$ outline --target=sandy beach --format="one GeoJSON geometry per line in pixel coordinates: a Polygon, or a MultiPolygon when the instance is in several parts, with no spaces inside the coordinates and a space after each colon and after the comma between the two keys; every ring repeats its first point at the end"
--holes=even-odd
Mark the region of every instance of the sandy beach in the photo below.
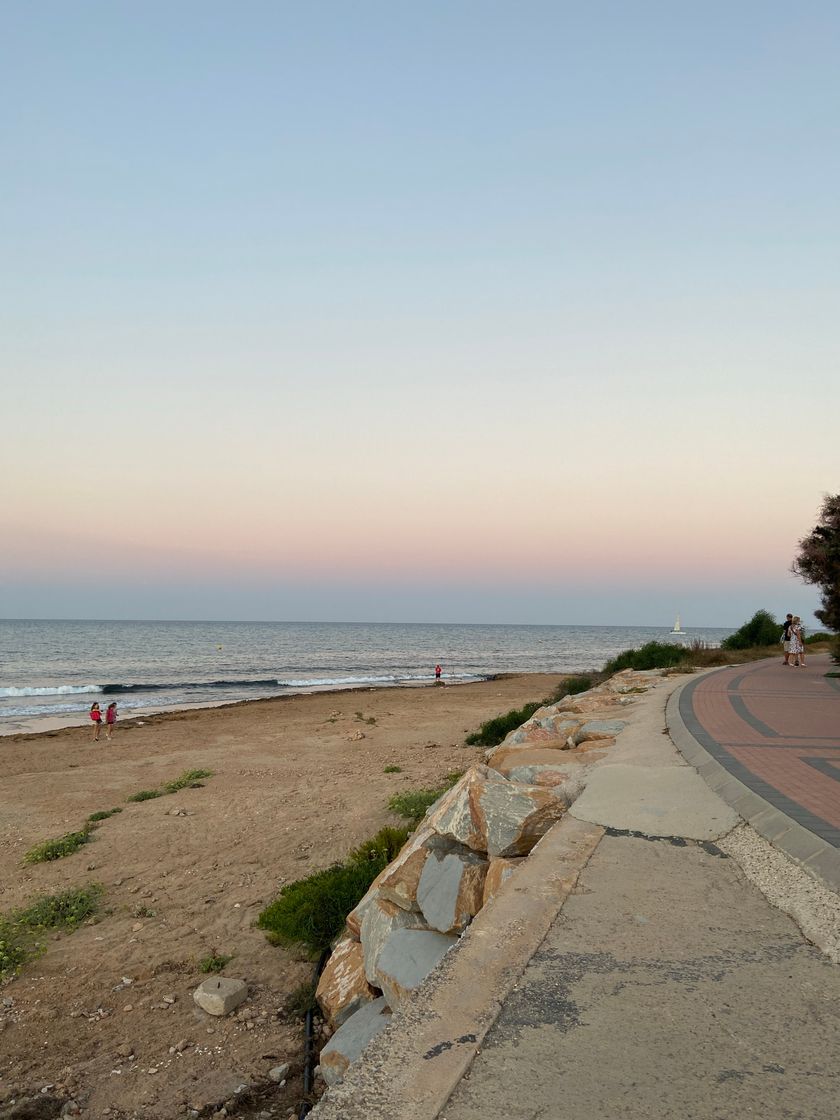
{"type": "Polygon", "coordinates": [[[251,1105],[238,1108],[246,1117],[268,1107],[284,1119],[298,1100],[301,1024],[284,1009],[290,993],[312,973],[306,957],[270,946],[254,921],[282,885],[330,864],[387,823],[399,823],[385,807],[392,793],[435,784],[452,770],[462,770],[480,756],[480,749],[464,747],[464,737],[485,719],[551,693],[562,676],[536,673],[444,688],[388,688],[310,694],[120,721],[112,741],[92,743],[90,727],[5,737],[0,743],[0,907],[5,914],[41,895],[98,881],[105,889],[100,920],[50,940],[46,953],[0,990],[0,1102],[53,1085],[56,1095],[76,1098],[91,1116],[164,1118],[221,1105],[243,1083],[256,1087],[251,1105]],[[203,978],[197,962],[213,953],[233,956],[224,974],[247,980],[251,994],[239,1016],[212,1020],[193,1005],[192,991],[203,978]],[[36,844],[81,827],[88,814],[120,806],[123,812],[100,823],[91,842],[66,859],[25,866],[22,855],[36,844]],[[125,798],[198,768],[214,771],[201,787],[149,801],[127,804],[125,798]],[[279,1088],[267,1080],[268,1070],[288,1060],[293,1065],[287,1086],[279,1088]],[[401,766],[401,773],[384,773],[385,766],[401,766]]]}

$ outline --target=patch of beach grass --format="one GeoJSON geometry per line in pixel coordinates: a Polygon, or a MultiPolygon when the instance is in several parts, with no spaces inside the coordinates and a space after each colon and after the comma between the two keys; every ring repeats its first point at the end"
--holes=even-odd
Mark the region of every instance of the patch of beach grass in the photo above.
{"type": "Polygon", "coordinates": [[[459,780],[464,771],[454,771],[447,774],[443,783],[439,787],[414,790],[396,794],[388,800],[388,810],[407,820],[413,829],[423,818],[430,807],[449,789],[459,780]]]}
{"type": "Polygon", "coordinates": [[[25,863],[32,864],[53,861],[67,856],[73,853],[92,839],[92,826],[87,824],[80,830],[68,833],[62,836],[45,841],[26,852],[23,858],[25,863]]]}
{"type": "Polygon", "coordinates": [[[383,773],[401,773],[403,768],[397,765],[389,765],[384,768],[383,773]]]}
{"type": "Polygon", "coordinates": [[[0,915],[0,980],[12,977],[29,961],[40,955],[45,951],[45,944],[37,939],[39,935],[59,930],[70,932],[97,913],[104,888],[99,884],[89,884],[83,887],[69,889],[59,893],[38,897],[27,907],[7,915],[0,915]]]}
{"type": "Polygon", "coordinates": [[[346,915],[357,905],[386,863],[378,860],[338,863],[305,878],[288,884],[282,888],[278,897],[259,916],[257,925],[265,931],[271,944],[289,947],[302,946],[313,955],[328,947],[344,926],[346,915]]]}
{"type": "Polygon", "coordinates": [[[348,857],[348,862],[355,863],[368,863],[372,861],[379,863],[384,867],[396,857],[410,835],[410,830],[406,827],[399,827],[385,826],[377,834],[351,851],[348,857]]]}
{"type": "Polygon", "coordinates": [[[87,818],[88,822],[95,823],[103,820],[122,812],[122,808],[117,807],[106,811],[99,811],[92,814],[87,818]]]}
{"type": "Polygon", "coordinates": [[[210,974],[221,972],[234,957],[231,955],[214,953],[201,959],[198,963],[199,970],[203,973],[210,974]]]}
{"type": "Polygon", "coordinates": [[[142,802],[160,797],[164,795],[163,791],[159,789],[148,789],[139,791],[127,797],[125,801],[132,803],[142,802]]]}
{"type": "Polygon", "coordinates": [[[41,896],[23,910],[16,912],[15,922],[26,929],[48,931],[61,929],[72,930],[97,912],[104,889],[101,884],[92,883],[83,887],[71,888],[57,894],[41,896]]]}
{"type": "Polygon", "coordinates": [[[179,791],[185,788],[193,787],[203,779],[208,778],[213,776],[213,771],[206,769],[192,769],[184,772],[177,778],[165,783],[162,788],[163,792],[167,794],[171,794],[179,791]]]}
{"type": "Polygon", "coordinates": [[[270,943],[287,947],[303,947],[313,956],[328,947],[343,928],[347,914],[358,904],[376,877],[398,853],[408,837],[410,829],[387,827],[351,851],[346,860],[283,887],[278,896],[259,916],[257,925],[265,930],[270,943]]]}
{"type": "Polygon", "coordinates": [[[376,717],[371,716],[369,717],[365,717],[362,711],[355,711],[355,717],[356,721],[366,723],[364,724],[372,725],[376,724],[376,717]]]}
{"type": "Polygon", "coordinates": [[[533,715],[535,711],[543,705],[543,701],[535,701],[486,721],[480,725],[479,730],[467,736],[465,741],[467,745],[494,746],[502,742],[509,732],[513,731],[533,715]]]}
{"type": "Polygon", "coordinates": [[[142,790],[126,798],[126,802],[141,802],[176,793],[186,788],[195,788],[200,787],[202,779],[212,777],[214,772],[208,769],[194,769],[183,772],[180,776],[165,783],[157,789],[142,790]]]}
{"type": "Polygon", "coordinates": [[[555,703],[570,695],[576,695],[589,690],[597,683],[596,678],[591,675],[585,674],[576,674],[564,678],[555,690],[548,703],[555,703]]]}

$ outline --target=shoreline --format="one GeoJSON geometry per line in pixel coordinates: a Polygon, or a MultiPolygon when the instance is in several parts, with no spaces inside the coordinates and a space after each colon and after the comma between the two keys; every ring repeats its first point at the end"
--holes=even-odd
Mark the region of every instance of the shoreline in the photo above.
{"type": "MultiPolygon", "coordinates": [[[[205,701],[163,707],[151,706],[133,709],[129,715],[118,714],[117,728],[129,725],[139,726],[183,713],[191,713],[289,701],[308,695],[343,695],[355,693],[386,692],[447,688],[458,688],[528,676],[555,676],[551,673],[536,674],[509,672],[500,672],[470,679],[439,683],[434,681],[398,682],[391,684],[332,686],[309,686],[298,689],[288,689],[279,695],[254,697],[233,700],[205,701]]],[[[32,724],[26,730],[11,722],[5,727],[0,723],[0,740],[29,740],[40,737],[53,737],[61,732],[81,728],[90,728],[90,721],[86,711],[72,717],[55,716],[25,717],[32,724]]],[[[558,679],[576,674],[577,670],[556,673],[558,679]]]]}

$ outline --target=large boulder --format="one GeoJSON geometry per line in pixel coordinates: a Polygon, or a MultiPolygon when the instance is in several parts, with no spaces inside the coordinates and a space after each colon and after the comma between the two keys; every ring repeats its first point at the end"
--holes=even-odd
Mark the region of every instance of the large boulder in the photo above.
{"type": "Polygon", "coordinates": [[[503,741],[502,746],[509,746],[523,743],[554,740],[563,740],[573,735],[577,729],[580,722],[570,718],[567,712],[554,714],[538,719],[533,717],[518,728],[508,734],[503,741]]]}
{"type": "Polygon", "coordinates": [[[363,949],[361,943],[346,936],[337,943],[320,977],[316,991],[316,998],[326,1018],[333,1027],[338,1027],[364,1004],[373,1001],[377,996],[368,982],[365,974],[363,949]]]}
{"type": "Polygon", "coordinates": [[[369,1042],[386,1027],[391,1013],[384,997],[380,997],[364,1005],[343,1023],[323,1048],[320,1055],[320,1068],[328,1087],[337,1084],[342,1078],[349,1065],[358,1059],[369,1042]]]}
{"type": "Polygon", "coordinates": [[[575,745],[597,740],[613,740],[623,730],[626,725],[624,721],[616,719],[598,719],[585,721],[577,730],[574,735],[575,745]]]}
{"type": "Polygon", "coordinates": [[[419,912],[407,911],[389,900],[376,898],[366,911],[361,926],[360,940],[364,953],[365,976],[370,984],[377,985],[376,968],[379,956],[386,941],[395,930],[404,928],[429,929],[426,921],[419,912]]]}
{"type": "Polygon", "coordinates": [[[431,852],[424,865],[417,888],[416,897],[424,918],[432,929],[444,933],[461,932],[481,908],[483,885],[487,870],[487,861],[467,849],[446,852],[440,851],[431,852]]]}
{"type": "Polygon", "coordinates": [[[583,714],[595,713],[625,706],[633,702],[630,697],[616,695],[609,692],[598,692],[592,691],[567,697],[560,701],[558,707],[563,711],[568,713],[583,714]]]}
{"type": "Polygon", "coordinates": [[[430,810],[425,823],[441,835],[457,841],[475,851],[508,856],[527,854],[544,833],[560,818],[564,809],[563,801],[546,788],[516,785],[485,765],[480,765],[470,769],[448,793],[430,810]]]}
{"type": "Polygon", "coordinates": [[[524,857],[514,858],[505,858],[500,857],[490,860],[487,874],[485,878],[482,901],[482,906],[486,905],[498,892],[504,882],[511,877],[515,871],[524,861],[524,857]]]}
{"type": "Polygon", "coordinates": [[[393,1010],[397,1010],[436,966],[445,954],[458,940],[454,937],[446,936],[438,932],[409,929],[401,929],[395,931],[388,939],[380,954],[376,970],[377,984],[382,990],[387,1003],[393,1010]]]}

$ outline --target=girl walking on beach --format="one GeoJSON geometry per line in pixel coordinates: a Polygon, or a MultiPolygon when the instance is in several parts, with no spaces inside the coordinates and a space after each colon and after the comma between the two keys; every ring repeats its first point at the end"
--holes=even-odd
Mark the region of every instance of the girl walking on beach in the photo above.
{"type": "Polygon", "coordinates": [[[98,741],[102,716],[99,703],[95,702],[91,705],[90,712],[90,718],[93,722],[93,741],[98,741]]]}
{"type": "Polygon", "coordinates": [[[110,741],[112,736],[112,730],[117,718],[117,706],[116,702],[111,702],[106,710],[105,718],[106,726],[106,740],[110,741]]]}

